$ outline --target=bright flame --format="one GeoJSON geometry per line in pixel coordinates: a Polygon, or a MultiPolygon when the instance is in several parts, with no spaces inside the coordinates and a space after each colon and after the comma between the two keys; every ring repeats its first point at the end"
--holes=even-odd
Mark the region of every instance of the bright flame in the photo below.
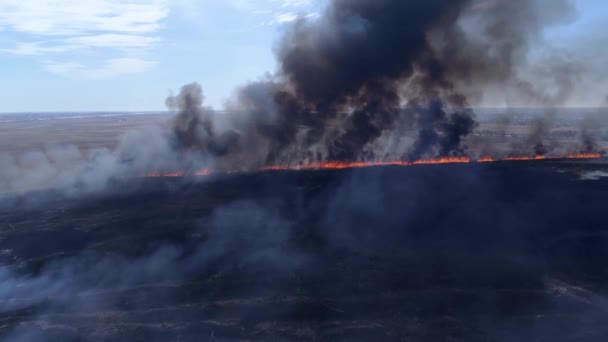
{"type": "Polygon", "coordinates": [[[415,161],[410,164],[414,165],[430,165],[445,164],[449,164],[470,163],[472,160],[468,157],[447,157],[445,158],[434,159],[428,160],[423,160],[415,161]]]}
{"type": "MultiPolygon", "coordinates": [[[[385,161],[363,162],[343,162],[333,161],[304,164],[296,166],[282,165],[273,165],[261,168],[260,171],[286,171],[309,170],[334,170],[375,167],[384,166],[406,166],[427,165],[450,164],[466,164],[474,162],[483,163],[490,163],[504,161],[530,161],[553,160],[561,159],[562,160],[589,160],[602,158],[602,155],[598,153],[587,153],[583,154],[572,154],[565,157],[560,157],[556,156],[552,157],[542,156],[513,156],[498,160],[491,157],[484,157],[480,158],[475,161],[468,157],[446,157],[442,158],[412,161],[385,161]]],[[[172,177],[197,176],[207,176],[216,173],[233,173],[229,171],[220,172],[208,169],[204,169],[194,172],[173,172],[167,173],[157,172],[149,173],[146,177],[172,177]]]]}
{"type": "Polygon", "coordinates": [[[535,161],[539,160],[556,159],[564,159],[560,157],[550,158],[549,158],[545,156],[539,155],[531,157],[529,156],[514,156],[503,159],[505,161],[535,161]]]}
{"type": "Polygon", "coordinates": [[[371,162],[340,162],[330,161],[328,162],[310,163],[297,166],[292,166],[280,165],[270,166],[262,168],[262,170],[267,171],[301,170],[331,169],[339,169],[362,168],[368,167],[389,166],[408,166],[412,165],[412,163],[404,161],[371,162]]]}
{"type": "Polygon", "coordinates": [[[207,176],[212,174],[214,172],[208,169],[203,169],[194,173],[194,175],[199,176],[207,176]]]}
{"type": "Polygon", "coordinates": [[[597,153],[586,153],[582,154],[572,154],[567,157],[569,159],[599,159],[603,156],[601,154],[597,153]]]}
{"type": "Polygon", "coordinates": [[[490,157],[483,157],[477,160],[478,163],[488,163],[494,162],[498,161],[494,158],[490,157]]]}

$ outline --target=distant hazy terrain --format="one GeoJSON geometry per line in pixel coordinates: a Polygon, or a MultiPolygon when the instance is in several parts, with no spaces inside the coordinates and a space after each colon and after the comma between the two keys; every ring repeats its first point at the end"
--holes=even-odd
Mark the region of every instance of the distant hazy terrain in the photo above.
{"type": "MultiPolygon", "coordinates": [[[[167,112],[124,112],[120,113],[93,112],[89,113],[14,113],[0,114],[0,152],[21,153],[56,145],[76,145],[84,152],[97,148],[107,148],[112,149],[117,146],[122,136],[129,130],[149,126],[163,126],[170,120],[171,114],[167,112]]],[[[578,108],[556,109],[522,108],[515,109],[493,108],[478,108],[476,113],[479,124],[473,136],[469,137],[470,145],[477,145],[482,138],[493,144],[503,144],[506,151],[513,145],[533,134],[540,122],[547,131],[544,138],[548,144],[554,146],[575,144],[583,128],[590,131],[595,139],[599,149],[608,148],[608,110],[604,108],[578,108]]]]}
{"type": "Polygon", "coordinates": [[[0,152],[21,152],[40,149],[50,145],[66,144],[75,145],[84,150],[102,147],[113,149],[119,141],[121,136],[130,129],[150,125],[160,125],[168,120],[170,114],[159,112],[152,112],[148,113],[34,113],[0,114],[0,152]]]}

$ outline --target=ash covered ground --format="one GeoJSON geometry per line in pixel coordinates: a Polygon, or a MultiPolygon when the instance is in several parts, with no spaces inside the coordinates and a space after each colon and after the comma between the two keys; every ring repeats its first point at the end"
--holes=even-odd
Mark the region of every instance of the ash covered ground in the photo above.
{"type": "Polygon", "coordinates": [[[377,168],[334,171],[269,172],[190,179],[145,179],[117,184],[102,194],[71,199],[50,192],[2,199],[0,219],[0,337],[7,341],[236,341],[254,340],[291,341],[606,341],[608,334],[607,320],[608,258],[608,213],[605,208],[608,179],[602,179],[604,164],[560,161],[377,168]]]}

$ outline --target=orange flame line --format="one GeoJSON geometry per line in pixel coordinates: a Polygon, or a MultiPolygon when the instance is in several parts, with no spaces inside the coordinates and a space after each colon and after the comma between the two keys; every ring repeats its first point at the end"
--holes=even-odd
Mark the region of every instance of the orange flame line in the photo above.
{"type": "Polygon", "coordinates": [[[498,161],[494,158],[490,157],[482,157],[476,161],[479,163],[488,163],[494,162],[498,161]]]}
{"type": "Polygon", "coordinates": [[[427,160],[420,160],[412,162],[412,165],[427,165],[448,164],[470,163],[472,162],[471,158],[467,157],[450,157],[446,158],[443,158],[427,160]]]}
{"type": "Polygon", "coordinates": [[[566,158],[571,159],[599,159],[603,156],[601,154],[597,153],[585,153],[581,154],[571,154],[566,158]]]}
{"type": "Polygon", "coordinates": [[[560,158],[551,158],[544,156],[539,155],[535,156],[531,156],[533,157],[527,156],[513,156],[502,159],[505,161],[534,161],[538,160],[557,159],[562,159],[560,158]]]}
{"type": "MultiPolygon", "coordinates": [[[[530,161],[553,160],[561,159],[564,160],[589,160],[602,158],[602,155],[598,153],[585,153],[581,154],[571,154],[565,157],[529,156],[512,156],[500,160],[490,157],[484,157],[480,158],[475,161],[468,157],[447,157],[434,159],[411,161],[386,161],[364,162],[342,162],[334,161],[311,163],[297,166],[283,165],[273,165],[261,168],[260,171],[287,171],[310,170],[334,170],[375,167],[384,166],[405,166],[428,165],[451,164],[466,164],[474,162],[481,163],[490,163],[504,161],[530,161]]],[[[146,175],[146,177],[169,177],[200,176],[207,176],[218,172],[210,169],[203,169],[190,173],[181,171],[164,173],[160,172],[153,172],[146,175]]]]}

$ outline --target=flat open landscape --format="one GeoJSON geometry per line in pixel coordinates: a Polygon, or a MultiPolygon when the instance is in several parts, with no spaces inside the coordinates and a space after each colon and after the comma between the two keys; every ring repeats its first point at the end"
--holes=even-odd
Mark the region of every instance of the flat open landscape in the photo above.
{"type": "Polygon", "coordinates": [[[35,150],[41,150],[48,146],[59,145],[74,145],[85,151],[97,148],[105,148],[114,149],[119,142],[122,135],[129,130],[143,127],[164,125],[170,117],[168,114],[142,114],[138,115],[114,113],[104,114],[83,114],[55,113],[53,114],[29,114],[0,115],[0,153],[5,152],[20,153],[35,150]]]}
{"type": "MultiPolygon", "coordinates": [[[[39,151],[49,147],[60,145],[72,145],[84,152],[99,148],[115,149],[126,132],[147,127],[166,127],[173,117],[168,113],[147,113],[143,114],[125,113],[51,113],[47,114],[0,114],[0,153],[5,152],[16,154],[32,151],[39,151]]],[[[541,137],[546,146],[562,154],[568,147],[575,150],[581,147],[580,136],[583,118],[590,115],[595,118],[589,130],[597,151],[608,149],[608,120],[603,119],[607,116],[605,109],[574,109],[562,113],[560,117],[546,122],[546,131],[541,137]]],[[[468,145],[492,146],[492,151],[507,154],[511,151],[524,154],[532,151],[517,151],[516,145],[530,139],[535,129],[530,123],[539,118],[539,114],[533,115],[521,115],[521,119],[504,122],[505,115],[492,115],[480,114],[481,120],[474,133],[467,141],[468,145]]],[[[413,129],[410,133],[412,140],[416,133],[413,129]]],[[[485,152],[483,147],[479,147],[480,154],[485,152]]]]}

